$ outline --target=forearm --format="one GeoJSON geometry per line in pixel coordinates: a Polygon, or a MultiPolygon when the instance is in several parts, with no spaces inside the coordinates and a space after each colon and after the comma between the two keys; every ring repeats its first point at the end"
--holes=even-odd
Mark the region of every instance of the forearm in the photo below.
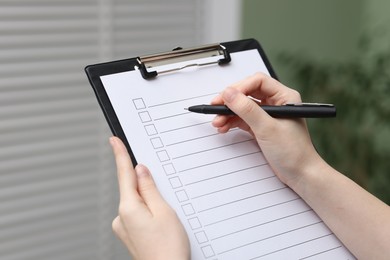
{"type": "Polygon", "coordinates": [[[390,208],[385,204],[366,191],[351,180],[335,170],[325,163],[322,159],[318,158],[318,162],[306,169],[300,180],[292,187],[314,210],[323,220],[327,225],[352,253],[359,259],[384,259],[390,255],[390,208]]]}

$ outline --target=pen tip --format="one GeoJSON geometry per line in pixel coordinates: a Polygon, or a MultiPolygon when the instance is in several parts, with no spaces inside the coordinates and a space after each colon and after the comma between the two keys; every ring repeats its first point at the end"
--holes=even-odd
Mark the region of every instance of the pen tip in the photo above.
{"type": "Polygon", "coordinates": [[[184,110],[188,110],[188,108],[184,108],[184,110]]]}

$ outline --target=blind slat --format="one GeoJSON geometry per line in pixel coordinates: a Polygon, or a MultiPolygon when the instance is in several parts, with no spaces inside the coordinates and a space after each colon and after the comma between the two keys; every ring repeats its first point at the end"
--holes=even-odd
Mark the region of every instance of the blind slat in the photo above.
{"type": "MultiPolygon", "coordinates": [[[[113,157],[108,144],[109,129],[84,72],[84,66],[101,61],[102,57],[109,60],[137,55],[146,50],[153,52],[176,46],[177,42],[187,46],[199,43],[199,0],[169,0],[165,1],[153,0],[138,1],[128,0],[34,0],[2,0],[0,4],[0,205],[0,259],[15,260],[84,259],[119,259],[116,250],[117,241],[111,231],[111,221],[117,213],[117,187],[113,157]]],[[[129,258],[125,252],[123,260],[129,258]]]]}
{"type": "MultiPolygon", "coordinates": [[[[80,59],[80,57],[87,59],[97,54],[97,46],[86,45],[82,45],[79,43],[74,43],[64,47],[54,46],[41,46],[37,48],[31,48],[27,46],[24,48],[14,49],[0,50],[0,61],[3,63],[8,62],[12,63],[17,62],[23,63],[27,61],[50,60],[55,61],[61,59],[80,59]]],[[[43,71],[40,73],[44,74],[43,71]]]]}

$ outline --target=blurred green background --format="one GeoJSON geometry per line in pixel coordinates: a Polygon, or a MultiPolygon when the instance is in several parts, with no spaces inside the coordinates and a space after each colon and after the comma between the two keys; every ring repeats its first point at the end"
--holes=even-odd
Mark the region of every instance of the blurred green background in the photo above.
{"type": "Polygon", "coordinates": [[[289,1],[285,0],[269,0],[265,1],[245,0],[243,4],[243,13],[242,34],[244,38],[254,37],[261,42],[281,82],[300,91],[304,102],[312,102],[335,103],[338,113],[337,118],[324,120],[309,119],[308,122],[314,143],[320,154],[334,167],[389,204],[390,200],[390,176],[388,172],[390,168],[390,58],[389,38],[390,18],[388,14],[390,2],[382,0],[347,0],[343,1],[331,0],[326,1],[310,0],[289,1]]]}

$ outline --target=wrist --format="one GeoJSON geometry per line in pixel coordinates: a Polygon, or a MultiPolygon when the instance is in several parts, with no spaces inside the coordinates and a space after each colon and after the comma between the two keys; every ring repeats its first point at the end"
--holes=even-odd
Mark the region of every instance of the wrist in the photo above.
{"type": "Polygon", "coordinates": [[[329,172],[330,167],[320,156],[316,151],[311,157],[312,158],[307,158],[306,162],[301,164],[301,165],[296,171],[296,178],[292,179],[287,185],[291,188],[304,199],[307,197],[310,192],[309,189],[316,187],[319,183],[323,182],[329,172]]]}

